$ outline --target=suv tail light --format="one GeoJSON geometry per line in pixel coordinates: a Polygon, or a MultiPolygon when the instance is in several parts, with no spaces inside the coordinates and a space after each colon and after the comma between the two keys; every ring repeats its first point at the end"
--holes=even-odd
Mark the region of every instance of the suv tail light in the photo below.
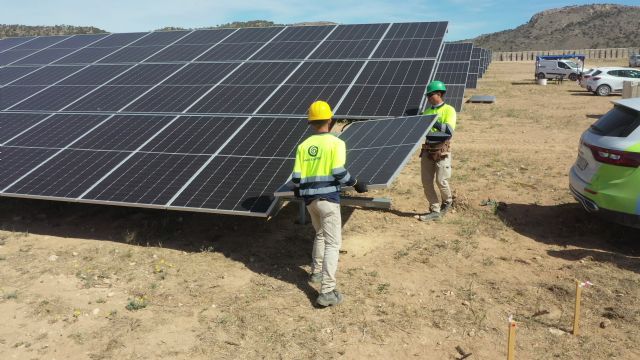
{"type": "Polygon", "coordinates": [[[607,164],[622,166],[627,167],[640,167],[640,153],[636,153],[617,150],[613,150],[595,146],[587,143],[582,143],[590,149],[596,161],[607,164]]]}
{"type": "Polygon", "coordinates": [[[601,79],[601,77],[594,77],[591,79],[596,81],[601,79]]]}

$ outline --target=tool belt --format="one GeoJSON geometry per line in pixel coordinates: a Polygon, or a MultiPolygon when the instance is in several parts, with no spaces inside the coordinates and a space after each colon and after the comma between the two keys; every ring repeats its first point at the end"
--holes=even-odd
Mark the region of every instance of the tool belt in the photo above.
{"type": "Polygon", "coordinates": [[[447,157],[450,150],[451,143],[449,139],[445,141],[437,142],[432,142],[428,141],[424,144],[422,146],[420,157],[426,156],[431,160],[437,162],[447,157]]]}

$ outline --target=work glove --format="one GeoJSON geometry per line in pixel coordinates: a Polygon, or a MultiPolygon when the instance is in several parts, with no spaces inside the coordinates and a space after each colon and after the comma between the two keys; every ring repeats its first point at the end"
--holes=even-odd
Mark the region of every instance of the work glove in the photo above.
{"type": "Polygon", "coordinates": [[[442,128],[442,124],[438,122],[435,122],[433,126],[433,128],[439,131],[443,131],[442,128]]]}
{"type": "Polygon", "coordinates": [[[301,197],[300,192],[300,188],[297,187],[293,189],[294,196],[297,198],[300,198],[301,197]]]}
{"type": "Polygon", "coordinates": [[[353,185],[354,190],[358,193],[363,193],[368,192],[368,186],[367,182],[356,181],[356,184],[353,185]]]}

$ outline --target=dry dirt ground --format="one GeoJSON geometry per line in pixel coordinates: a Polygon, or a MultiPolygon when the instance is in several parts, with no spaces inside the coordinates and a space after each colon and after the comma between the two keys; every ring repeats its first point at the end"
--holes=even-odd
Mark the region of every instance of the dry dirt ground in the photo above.
{"type": "Polygon", "coordinates": [[[272,220],[117,208],[36,201],[0,200],[0,354],[2,359],[368,359],[462,359],[455,347],[472,354],[467,359],[505,359],[508,316],[518,321],[516,359],[640,359],[640,232],[591,218],[580,209],[567,190],[567,171],[575,159],[579,136],[597,116],[609,110],[611,99],[591,96],[571,82],[543,87],[531,83],[533,63],[493,63],[473,94],[494,94],[497,104],[466,104],[455,139],[453,185],[457,197],[455,211],[439,223],[424,224],[412,217],[427,208],[419,181],[419,162],[415,155],[392,188],[373,195],[392,197],[394,208],[390,211],[343,208],[344,242],[338,276],[346,301],[336,308],[318,309],[312,305],[318,291],[306,282],[312,237],[311,225],[295,225],[296,206],[287,206],[272,220]],[[575,278],[595,284],[583,292],[581,336],[568,335],[572,325],[575,278]]]}

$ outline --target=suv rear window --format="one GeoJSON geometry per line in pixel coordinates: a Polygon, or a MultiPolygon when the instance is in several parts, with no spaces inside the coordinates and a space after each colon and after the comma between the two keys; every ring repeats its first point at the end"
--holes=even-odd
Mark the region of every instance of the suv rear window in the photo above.
{"type": "Polygon", "coordinates": [[[640,124],[640,113],[625,107],[620,106],[616,106],[604,115],[590,127],[589,131],[595,134],[603,136],[622,137],[626,137],[634,131],[640,124]]]}
{"type": "Polygon", "coordinates": [[[592,75],[592,76],[596,76],[601,74],[603,72],[600,70],[596,70],[592,75]]]}

